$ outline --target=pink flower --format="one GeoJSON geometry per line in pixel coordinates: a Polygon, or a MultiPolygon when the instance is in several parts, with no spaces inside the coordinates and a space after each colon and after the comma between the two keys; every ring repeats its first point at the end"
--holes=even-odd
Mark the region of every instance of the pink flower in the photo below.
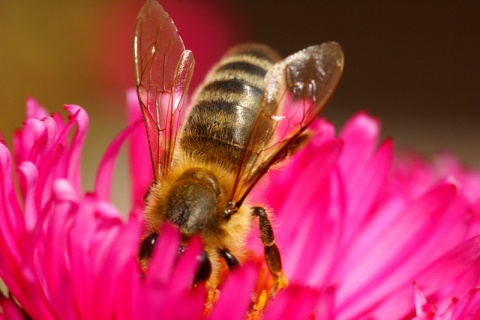
{"type": "Polygon", "coordinates": [[[292,283],[297,283],[317,289],[314,315],[320,319],[408,319],[416,316],[421,319],[464,319],[479,308],[477,291],[480,262],[479,214],[480,177],[478,172],[467,171],[451,156],[439,157],[433,165],[414,156],[394,159],[391,140],[386,140],[377,147],[379,128],[377,121],[360,112],[350,120],[336,139],[331,125],[322,120],[317,123],[317,134],[308,147],[295,157],[284,171],[271,175],[270,183],[277,196],[271,196],[272,190],[263,190],[262,197],[268,197],[279,222],[277,227],[278,241],[285,263],[285,272],[292,283]]]}
{"type": "Polygon", "coordinates": [[[314,123],[315,134],[311,142],[282,168],[269,174],[268,179],[250,196],[250,204],[260,202],[270,208],[276,222],[275,231],[290,285],[271,298],[266,294],[273,283],[263,261],[262,247],[255,227],[250,240],[251,256],[240,268],[228,275],[217,291],[207,290],[203,284],[192,287],[201,240],[194,238],[181,258],[177,255],[179,235],[170,224],[163,228],[146,275],[142,278],[136,255],[143,224],[142,197],[152,178],[145,136],[135,92],[128,92],[130,125],[112,142],[100,165],[94,191],[85,193],[81,188],[79,159],[88,124],[86,113],[78,106],[65,106],[70,115],[67,122],[58,115],[49,116],[33,99],[27,102],[27,120],[15,136],[13,156],[4,144],[0,144],[0,275],[10,294],[0,297],[1,319],[24,319],[27,315],[34,319],[137,319],[180,318],[239,319],[261,317],[265,319],[473,319],[480,314],[479,288],[480,262],[479,212],[480,208],[480,173],[463,168],[451,154],[438,157],[431,163],[413,155],[394,157],[391,139],[378,144],[379,123],[363,113],[355,115],[337,137],[331,124],[322,119],[314,123]],[[118,151],[129,136],[133,205],[126,222],[109,200],[113,169],[118,151]]]}
{"type": "MultiPolygon", "coordinates": [[[[159,265],[158,275],[147,276],[145,280],[141,280],[136,255],[142,223],[141,212],[133,208],[127,222],[122,221],[120,213],[108,200],[110,191],[113,165],[120,146],[133,129],[140,127],[138,122],[119,135],[106,152],[98,171],[95,192],[83,194],[80,189],[79,170],[79,158],[88,123],[87,115],[80,107],[71,105],[64,108],[71,114],[67,123],[58,114],[48,117],[46,111],[33,100],[29,100],[27,106],[27,118],[22,129],[16,134],[14,151],[19,190],[18,196],[12,180],[12,157],[5,145],[0,143],[1,188],[0,195],[1,211],[0,220],[0,274],[10,293],[27,314],[34,319],[104,319],[109,318],[130,319],[147,312],[158,316],[172,314],[164,309],[154,310],[164,304],[152,300],[167,294],[175,301],[182,299],[188,302],[191,297],[196,297],[198,316],[202,311],[204,290],[200,287],[190,291],[189,273],[193,274],[196,265],[192,261],[201,245],[197,238],[179,261],[177,270],[171,268],[176,256],[178,236],[171,227],[163,230],[166,241],[158,243],[162,254],[152,260],[152,264],[159,265]],[[75,125],[77,130],[70,141],[69,136],[75,125]]],[[[19,308],[13,300],[3,297],[0,302],[5,320],[23,318],[19,308]]]]}

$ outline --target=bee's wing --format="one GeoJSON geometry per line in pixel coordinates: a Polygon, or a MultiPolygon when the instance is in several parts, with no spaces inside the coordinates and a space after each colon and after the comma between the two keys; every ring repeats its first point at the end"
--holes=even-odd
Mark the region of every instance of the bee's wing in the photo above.
{"type": "Polygon", "coordinates": [[[248,139],[246,143],[241,165],[234,184],[231,199],[237,206],[241,204],[246,196],[253,186],[268,170],[271,165],[287,156],[290,149],[300,135],[316,117],[329,99],[338,83],[342,73],[344,60],[342,48],[338,43],[330,42],[304,49],[275,64],[265,77],[265,83],[266,87],[260,103],[260,111],[254,122],[248,139]]]}
{"type": "Polygon", "coordinates": [[[154,0],[148,0],[144,5],[139,13],[135,27],[133,49],[135,80],[140,104],[147,133],[152,163],[156,180],[166,173],[171,166],[178,132],[186,111],[187,103],[187,93],[194,66],[193,54],[189,50],[185,50],[183,43],[172,20],[160,5],[154,0]]]}

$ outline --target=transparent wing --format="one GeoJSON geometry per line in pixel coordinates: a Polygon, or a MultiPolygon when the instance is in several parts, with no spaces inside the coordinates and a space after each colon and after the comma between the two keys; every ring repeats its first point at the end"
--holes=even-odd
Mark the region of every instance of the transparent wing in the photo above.
{"type": "Polygon", "coordinates": [[[185,49],[182,41],[172,20],[160,5],[154,0],[148,0],[142,8],[137,18],[134,33],[133,53],[135,80],[139,100],[147,133],[155,179],[157,180],[168,171],[171,165],[179,128],[185,115],[187,106],[187,93],[194,66],[194,60],[192,52],[185,49]]]}
{"type": "Polygon", "coordinates": [[[254,185],[268,170],[274,163],[280,161],[288,155],[290,148],[298,142],[301,134],[320,112],[331,96],[339,81],[343,68],[344,60],[342,47],[337,43],[331,42],[309,47],[290,56],[273,66],[264,78],[266,87],[260,103],[260,111],[253,125],[248,139],[246,143],[241,165],[233,187],[231,199],[236,207],[240,206],[246,196],[254,185]]]}

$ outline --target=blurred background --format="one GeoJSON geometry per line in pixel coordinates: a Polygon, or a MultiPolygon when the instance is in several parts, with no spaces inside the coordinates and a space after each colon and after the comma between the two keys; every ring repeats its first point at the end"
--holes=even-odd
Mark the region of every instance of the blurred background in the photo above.
{"type": "MultiPolygon", "coordinates": [[[[388,3],[375,1],[341,3],[334,1],[234,0],[168,0],[161,2],[173,18],[187,47],[193,51],[197,62],[193,83],[198,84],[211,64],[215,62],[227,48],[238,42],[251,41],[267,43],[285,56],[310,45],[335,40],[343,46],[346,57],[344,75],[335,95],[323,113],[339,129],[349,117],[361,109],[381,119],[382,135],[395,138],[396,151],[414,150],[427,157],[442,151],[454,152],[466,165],[480,167],[480,2],[429,1],[388,3]]],[[[32,96],[51,111],[61,111],[64,104],[71,103],[83,106],[90,116],[90,127],[83,157],[84,188],[92,189],[96,169],[106,146],[125,125],[125,90],[133,85],[131,46],[135,17],[144,1],[129,0],[89,1],[70,1],[0,0],[0,126],[3,136],[10,145],[13,130],[19,127],[24,117],[26,97],[32,96]]],[[[125,203],[126,182],[116,187],[114,200],[124,209],[129,205],[125,203]]],[[[125,172],[126,166],[124,161],[119,164],[118,172],[125,172]]]]}

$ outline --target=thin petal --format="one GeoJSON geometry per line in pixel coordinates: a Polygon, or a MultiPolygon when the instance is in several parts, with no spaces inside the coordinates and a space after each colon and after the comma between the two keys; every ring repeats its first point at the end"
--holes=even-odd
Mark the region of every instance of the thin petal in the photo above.
{"type": "Polygon", "coordinates": [[[137,250],[137,244],[140,234],[140,222],[137,220],[130,220],[128,224],[123,225],[119,231],[116,238],[109,247],[109,251],[104,253],[107,255],[98,272],[98,277],[96,283],[95,294],[97,298],[94,305],[95,315],[97,319],[103,319],[112,318],[111,312],[116,309],[115,305],[122,302],[117,300],[117,290],[124,290],[129,288],[122,288],[119,280],[127,265],[136,260],[137,250]]]}
{"type": "Polygon", "coordinates": [[[376,304],[376,299],[382,299],[394,288],[403,282],[407,282],[411,280],[405,277],[412,274],[412,269],[415,270],[433,260],[436,256],[430,256],[432,248],[438,248],[439,244],[431,241],[429,236],[436,225],[440,224],[445,213],[456,193],[456,187],[450,184],[441,184],[410,205],[391,223],[390,227],[378,230],[373,229],[365,230],[364,234],[370,236],[364,239],[360,237],[351,246],[348,258],[342,261],[342,266],[338,270],[337,276],[342,279],[344,285],[339,288],[339,298],[342,302],[339,311],[348,306],[349,313],[345,317],[354,316],[356,308],[367,309],[376,304]],[[364,292],[369,292],[369,296],[365,296],[364,292]],[[409,235],[405,236],[408,229],[409,235]]]}
{"type": "Polygon", "coordinates": [[[12,178],[12,160],[8,150],[4,144],[0,143],[0,202],[2,214],[0,216],[0,235],[3,239],[1,252],[9,252],[13,254],[16,250],[17,246],[16,241],[25,231],[24,217],[21,212],[19,203],[15,193],[12,178]]]}
{"type": "Polygon", "coordinates": [[[291,285],[281,292],[267,305],[264,315],[264,320],[273,319],[311,319],[315,314],[314,306],[320,295],[319,291],[311,288],[304,287],[293,285],[291,285]]]}
{"type": "Polygon", "coordinates": [[[109,201],[111,192],[112,177],[115,164],[119,152],[125,141],[129,136],[140,124],[140,122],[136,122],[129,126],[120,133],[112,142],[109,146],[102,159],[97,173],[95,185],[95,192],[101,201],[102,200],[109,201]]]}
{"type": "Polygon", "coordinates": [[[80,166],[81,154],[83,146],[87,133],[89,121],[88,116],[84,109],[78,106],[74,105],[66,105],[64,108],[71,113],[70,117],[71,121],[75,122],[77,128],[73,137],[70,144],[69,153],[67,157],[68,169],[67,177],[72,183],[75,186],[76,190],[80,191],[80,172],[81,174],[80,166]]]}
{"type": "MultiPolygon", "coordinates": [[[[143,125],[139,125],[132,133],[128,145],[129,149],[128,154],[129,154],[130,172],[131,173],[133,205],[139,207],[143,207],[143,198],[148,188],[154,179],[153,176],[153,170],[150,158],[145,127],[143,125]]],[[[130,124],[142,122],[142,117],[136,91],[132,89],[127,92],[128,116],[128,120],[130,124]]]]}
{"type": "MultiPolygon", "coordinates": [[[[374,315],[381,320],[394,312],[402,319],[408,315],[413,316],[426,308],[430,311],[436,309],[439,316],[442,312],[453,311],[453,314],[472,315],[479,312],[479,305],[480,297],[477,293],[480,282],[480,237],[474,237],[460,244],[421,270],[409,277],[411,281],[409,286],[401,285],[382,302],[375,311],[374,315]],[[411,283],[415,283],[413,291],[411,283]],[[426,300],[421,297],[426,296],[426,300]]],[[[456,319],[476,319],[467,317],[459,317],[456,319]]]]}
{"type": "Polygon", "coordinates": [[[365,165],[369,160],[375,150],[379,135],[379,126],[378,121],[370,117],[364,113],[358,113],[347,122],[340,134],[340,138],[345,141],[345,146],[340,163],[345,176],[348,176],[351,181],[356,181],[361,174],[365,165]]]}
{"type": "Polygon", "coordinates": [[[49,116],[49,114],[46,109],[42,106],[33,98],[28,98],[26,104],[26,118],[33,118],[41,120],[42,119],[49,116]]]}
{"type": "Polygon", "coordinates": [[[18,169],[19,177],[19,181],[20,187],[22,191],[24,199],[24,209],[25,223],[27,230],[31,231],[34,227],[37,221],[37,214],[39,210],[35,200],[36,188],[37,188],[38,174],[37,168],[30,162],[24,162],[19,165],[18,169]]]}
{"type": "Polygon", "coordinates": [[[251,303],[251,297],[256,282],[258,269],[253,263],[247,262],[243,266],[232,272],[227,280],[223,284],[221,290],[220,297],[213,309],[210,318],[211,320],[222,319],[240,320],[246,317],[248,308],[251,303]]]}
{"type": "Polygon", "coordinates": [[[2,312],[1,314],[0,312],[0,316],[2,319],[11,320],[25,320],[25,318],[21,310],[15,302],[11,300],[1,296],[0,301],[0,305],[2,312]]]}

